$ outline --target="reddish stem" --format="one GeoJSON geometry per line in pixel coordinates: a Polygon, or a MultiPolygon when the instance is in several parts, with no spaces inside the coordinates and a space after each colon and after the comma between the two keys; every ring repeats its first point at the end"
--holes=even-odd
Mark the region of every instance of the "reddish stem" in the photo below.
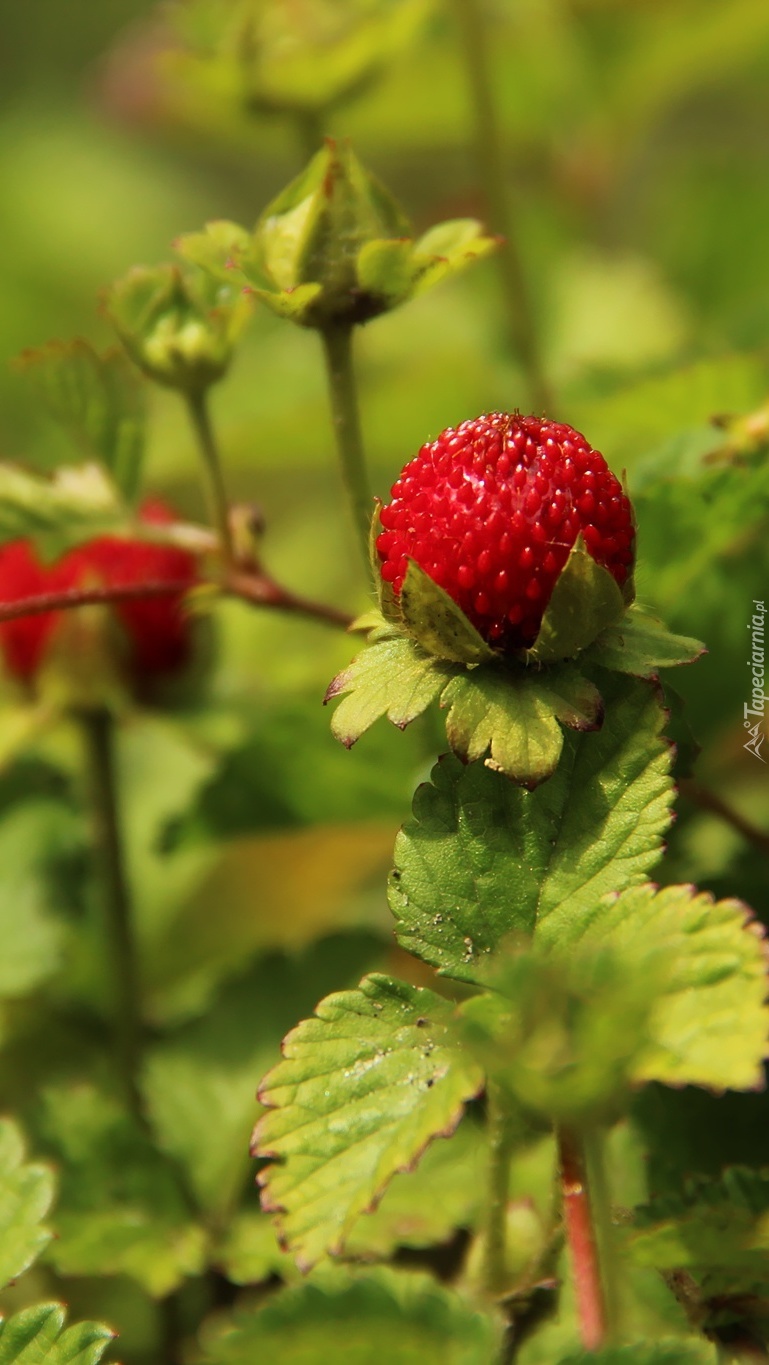
{"type": "Polygon", "coordinates": [[[571,1257],[580,1327],[583,1343],[587,1350],[596,1350],[604,1343],[607,1327],[607,1318],[604,1291],[601,1277],[597,1242],[591,1207],[584,1150],[580,1136],[572,1130],[562,1127],[557,1134],[565,1229],[571,1257]]]}
{"type": "MultiPolygon", "coordinates": [[[[36,595],[9,602],[0,602],[0,623],[31,615],[92,605],[102,605],[114,602],[187,594],[190,582],[175,580],[149,581],[127,585],[106,585],[75,588],[36,595]]],[[[295,595],[262,574],[234,570],[218,585],[226,594],[237,597],[252,604],[300,615],[345,628],[351,624],[352,618],[349,614],[332,606],[295,595]]]]}

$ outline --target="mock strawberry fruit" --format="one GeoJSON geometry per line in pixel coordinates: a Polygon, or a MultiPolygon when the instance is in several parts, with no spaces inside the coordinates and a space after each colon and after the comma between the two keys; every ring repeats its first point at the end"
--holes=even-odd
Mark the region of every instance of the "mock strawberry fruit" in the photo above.
{"type": "MultiPolygon", "coordinates": [[[[0,549],[0,601],[8,603],[76,588],[101,587],[128,587],[149,582],[175,584],[175,590],[161,595],[117,601],[109,606],[122,636],[120,648],[114,650],[117,668],[136,697],[147,697],[155,683],[173,678],[184,670],[193,652],[192,625],[184,610],[184,593],[198,581],[198,562],[192,554],[174,546],[118,536],[101,536],[74,548],[49,566],[41,563],[29,541],[15,541],[0,549]]],[[[8,673],[30,686],[49,657],[54,635],[65,614],[61,611],[35,614],[0,623],[0,648],[8,673]]],[[[174,520],[171,511],[159,500],[149,500],[141,508],[141,520],[161,525],[174,520]]]]}
{"type": "MultiPolygon", "coordinates": [[[[193,587],[198,578],[197,562],[194,556],[178,547],[115,536],[102,536],[70,551],[57,566],[60,576],[81,585],[130,586],[148,582],[179,582],[182,586],[177,593],[115,602],[112,608],[122,627],[127,647],[124,664],[135,689],[141,693],[154,678],[172,676],[183,670],[191,655],[192,645],[190,619],[185,615],[183,601],[185,588],[193,587]]],[[[174,520],[172,512],[159,500],[151,498],[142,505],[141,518],[145,523],[168,524],[174,520]]]]}
{"type": "MultiPolygon", "coordinates": [[[[17,618],[0,623],[0,649],[9,673],[25,684],[30,684],[41,665],[57,621],[57,613],[43,612],[17,618]]],[[[39,561],[29,541],[20,540],[8,543],[0,549],[0,602],[11,603],[38,596],[73,585],[61,575],[55,580],[51,571],[39,561]]]]}
{"type": "Polygon", "coordinates": [[[392,487],[392,501],[381,509],[382,531],[376,542],[382,577],[399,595],[410,558],[454,600],[482,636],[494,648],[503,652],[532,647],[556,582],[580,533],[590,555],[623,587],[633,569],[635,536],[630,502],[600,453],[591,448],[583,436],[567,425],[530,416],[494,412],[449,429],[422,447],[392,487]]]}

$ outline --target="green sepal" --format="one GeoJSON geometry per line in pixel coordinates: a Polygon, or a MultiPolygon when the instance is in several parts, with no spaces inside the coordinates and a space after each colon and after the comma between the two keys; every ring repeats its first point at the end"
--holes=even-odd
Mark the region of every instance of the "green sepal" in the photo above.
{"type": "Polygon", "coordinates": [[[303,326],[321,330],[362,323],[396,306],[493,249],[496,240],[482,235],[481,224],[469,218],[439,225],[414,242],[408,220],[390,193],[360,164],[347,141],[329,139],[300,175],[285,188],[261,215],[250,238],[233,224],[211,224],[205,233],[184,240],[180,250],[221,279],[227,266],[235,264],[252,292],[275,312],[303,326]]]}
{"type": "Polygon", "coordinates": [[[381,575],[381,564],[377,549],[377,539],[382,530],[381,517],[382,502],[377,497],[371,521],[369,536],[369,556],[372,578],[376,588],[380,611],[386,622],[402,626],[402,617],[400,601],[391,583],[387,582],[381,575]]]}
{"type": "Polygon", "coordinates": [[[358,259],[358,281],[364,292],[386,299],[390,308],[421,293],[494,250],[497,245],[496,239],[483,235],[482,225],[474,218],[448,221],[434,226],[415,242],[408,238],[368,242],[361,250],[358,259]]]}
{"type": "Polygon", "coordinates": [[[122,350],[115,348],[99,353],[85,340],[76,338],[68,342],[52,341],[41,347],[24,351],[17,361],[17,367],[33,391],[86,457],[102,461],[125,497],[130,500],[137,492],[145,441],[146,408],[144,386],[122,350]]]}
{"type": "Polygon", "coordinates": [[[236,255],[247,250],[250,242],[250,232],[238,224],[229,220],[215,220],[206,224],[201,231],[182,235],[174,241],[174,249],[183,259],[205,271],[227,285],[232,286],[236,255]]]}
{"type": "Polygon", "coordinates": [[[449,667],[425,654],[409,638],[388,632],[364,647],[350,665],[332,681],[324,697],[324,704],[339,696],[344,698],[333,714],[331,724],[332,732],[348,749],[380,716],[385,716],[400,728],[404,728],[439,697],[450,675],[449,667]]]}
{"type": "Polygon", "coordinates": [[[448,277],[464,269],[468,265],[488,255],[498,247],[500,239],[484,235],[481,223],[476,219],[465,218],[445,221],[430,228],[415,242],[413,250],[413,264],[414,274],[412,288],[414,294],[419,294],[448,277]]]}
{"type": "Polygon", "coordinates": [[[258,1121],[254,1136],[254,1154],[271,1161],[260,1176],[263,1208],[276,1214],[281,1236],[305,1269],[327,1253],[340,1251],[355,1220],[376,1204],[393,1174],[412,1168],[434,1137],[450,1136],[459,1121],[465,1102],[477,1095],[484,1081],[480,1069],[453,1034],[454,1006],[431,991],[375,974],[364,978],[357,990],[337,993],[322,1001],[312,1019],[303,1022],[284,1039],[282,1061],[265,1077],[258,1095],[269,1111],[258,1121]]]}
{"type": "Polygon", "coordinates": [[[152,268],[136,267],[104,293],[104,308],[128,354],[145,374],[159,384],[186,392],[199,393],[220,379],[229,368],[235,344],[250,316],[252,306],[237,280],[223,282],[215,273],[168,264],[152,268]]]}
{"type": "Polygon", "coordinates": [[[382,617],[367,613],[364,621],[370,639],[350,665],[331,682],[323,702],[343,697],[332,718],[332,733],[348,748],[382,715],[403,729],[437,700],[447,711],[447,736],[452,749],[465,763],[481,759],[489,766],[522,785],[533,787],[554,773],[563,747],[563,726],[580,731],[600,729],[604,708],[598,688],[570,662],[541,669],[505,665],[492,654],[494,661],[470,667],[429,654],[382,617]]]}
{"type": "Polygon", "coordinates": [[[659,619],[635,603],[626,613],[623,619],[602,632],[591,647],[587,657],[590,663],[636,676],[648,678],[654,677],[660,668],[676,666],[693,662],[706,652],[706,646],[697,639],[678,635],[669,631],[659,619]]]}
{"type": "Polygon", "coordinates": [[[465,763],[482,759],[487,766],[531,789],[553,774],[562,752],[564,737],[563,726],[579,731],[599,730],[603,717],[603,703],[598,689],[571,664],[552,666],[545,671],[506,668],[496,663],[456,673],[442,692],[440,704],[449,710],[446,721],[447,736],[452,749],[465,763]]]}
{"type": "Polygon", "coordinates": [[[596,561],[586,548],[583,538],[579,535],[556,582],[542,620],[538,636],[527,656],[532,660],[545,663],[572,658],[588,646],[608,627],[620,620],[626,610],[622,593],[612,574],[596,561]]]}
{"type": "Polygon", "coordinates": [[[405,629],[426,653],[438,659],[456,663],[477,664],[497,660],[497,656],[451,597],[413,560],[409,560],[399,599],[401,616],[405,629]]]}

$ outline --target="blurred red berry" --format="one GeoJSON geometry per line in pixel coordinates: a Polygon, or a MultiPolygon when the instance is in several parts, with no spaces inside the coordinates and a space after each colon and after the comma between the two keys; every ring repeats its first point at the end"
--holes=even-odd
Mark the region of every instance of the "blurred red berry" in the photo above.
{"type": "Polygon", "coordinates": [[[453,598],[486,641],[503,652],[533,645],[555,583],[580,532],[590,554],[623,586],[633,566],[635,534],[630,503],[602,456],[571,426],[538,418],[494,412],[449,429],[421,448],[392,487],[392,501],[381,510],[382,531],[377,540],[382,576],[399,593],[411,558],[453,598]]]}
{"type": "MultiPolygon", "coordinates": [[[[47,612],[21,617],[0,623],[0,647],[8,670],[13,676],[26,683],[31,681],[41,665],[52,633],[57,623],[57,613],[47,612]]],[[[54,582],[53,568],[44,565],[39,561],[31,544],[23,539],[6,544],[0,548],[0,602],[8,604],[49,593],[66,585],[62,582],[54,582]]]]}
{"type": "MultiPolygon", "coordinates": [[[[115,536],[101,536],[71,550],[51,566],[42,565],[28,541],[16,541],[0,549],[0,602],[12,602],[46,593],[74,588],[127,586],[163,582],[179,584],[178,591],[162,595],[114,602],[110,607],[121,626],[126,650],[120,662],[135,690],[140,694],[155,680],[180,673],[189,662],[193,647],[191,624],[184,610],[184,595],[198,580],[197,558],[181,548],[115,536]]],[[[51,612],[0,623],[0,645],[9,673],[29,684],[44,661],[49,643],[62,612],[51,612]]],[[[149,500],[141,507],[141,519],[147,523],[166,524],[175,520],[171,511],[159,500],[149,500]]]]}

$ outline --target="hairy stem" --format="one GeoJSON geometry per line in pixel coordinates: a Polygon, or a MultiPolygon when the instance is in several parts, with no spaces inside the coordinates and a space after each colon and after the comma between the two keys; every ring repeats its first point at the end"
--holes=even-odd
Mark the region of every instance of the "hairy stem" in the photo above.
{"type": "Polygon", "coordinates": [[[475,153],[482,190],[487,204],[488,226],[501,237],[497,258],[507,313],[509,331],[514,351],[526,375],[532,407],[536,412],[551,413],[552,398],[545,374],[523,266],[518,245],[510,189],[506,182],[502,134],[494,98],[491,71],[489,35],[482,0],[454,0],[475,123],[475,153]]]}
{"type": "Polygon", "coordinates": [[[227,564],[233,564],[235,557],[233,540],[229,514],[229,505],[218,448],[211,422],[206,390],[190,390],[186,395],[187,407],[207,474],[212,522],[217,531],[222,556],[227,564]]]}
{"type": "Polygon", "coordinates": [[[372,507],[372,495],[368,479],[360,420],[352,349],[353,327],[350,323],[327,326],[320,332],[325,358],[333,424],[343,479],[366,568],[369,562],[369,535],[372,507]]]}
{"type": "Polygon", "coordinates": [[[572,1263],[581,1336],[587,1350],[596,1350],[605,1342],[607,1329],[607,1313],[599,1259],[599,1249],[591,1205],[587,1165],[582,1136],[572,1129],[560,1128],[557,1134],[564,1223],[572,1263]]]}
{"type": "Polygon", "coordinates": [[[142,1119],[142,1108],[138,1079],[141,1056],[141,1028],[139,971],[120,825],[114,751],[114,720],[106,708],[80,712],[79,717],[85,748],[85,759],[90,791],[92,833],[104,918],[104,930],[107,943],[110,997],[112,1001],[115,1054],[126,1099],[135,1117],[142,1119]]]}
{"type": "Polygon", "coordinates": [[[490,1082],[487,1089],[487,1108],[490,1146],[488,1181],[488,1198],[485,1235],[483,1278],[486,1290],[496,1297],[509,1287],[507,1280],[507,1216],[510,1163],[515,1143],[515,1133],[509,1112],[496,1086],[490,1082]]]}

